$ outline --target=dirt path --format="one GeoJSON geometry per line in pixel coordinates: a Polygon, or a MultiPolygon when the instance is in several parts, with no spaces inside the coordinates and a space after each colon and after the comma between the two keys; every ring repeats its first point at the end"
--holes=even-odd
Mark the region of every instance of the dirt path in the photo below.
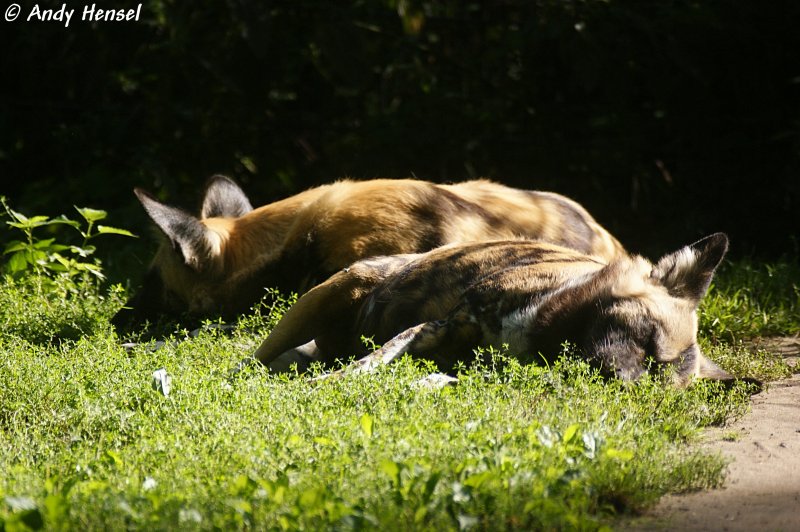
{"type": "Polygon", "coordinates": [[[724,488],[685,495],[667,496],[647,515],[621,525],[623,530],[740,531],[800,531],[800,372],[800,338],[785,338],[771,341],[767,348],[782,354],[795,369],[793,377],[770,384],[769,390],[753,397],[751,412],[727,428],[709,430],[703,445],[712,450],[716,449],[731,460],[724,488]]]}

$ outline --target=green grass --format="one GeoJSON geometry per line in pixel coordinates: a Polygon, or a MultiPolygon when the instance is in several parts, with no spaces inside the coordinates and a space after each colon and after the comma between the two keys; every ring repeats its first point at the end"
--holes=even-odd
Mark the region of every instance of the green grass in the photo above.
{"type": "MultiPolygon", "coordinates": [[[[728,389],[707,382],[677,391],[649,378],[633,386],[601,379],[583,364],[565,358],[550,368],[507,363],[496,367],[490,362],[463,371],[459,385],[441,390],[420,389],[416,382],[430,370],[424,363],[405,360],[369,375],[350,376],[313,385],[303,378],[273,377],[258,369],[230,383],[226,373],[244,355],[250,353],[286,307],[280,304],[242,320],[242,327],[229,337],[214,331],[151,352],[144,345],[129,353],[120,347],[107,322],[123,298],[118,290],[106,293],[89,286],[43,290],[40,283],[32,280],[0,282],[0,473],[0,529],[207,529],[230,528],[285,529],[602,529],[619,515],[643,510],[664,494],[719,486],[724,479],[725,461],[692,446],[702,426],[719,425],[747,411],[748,391],[744,384],[728,389]],[[164,367],[172,378],[172,392],[166,397],[151,387],[151,372],[164,367]]],[[[737,339],[745,336],[741,324],[768,323],[771,335],[798,331],[796,277],[788,297],[756,266],[742,273],[728,264],[703,312],[703,343],[712,358],[736,374],[771,380],[786,374],[786,366],[766,352],[751,350],[737,339]],[[747,299],[737,296],[736,281],[748,278],[747,299]],[[767,321],[740,317],[740,313],[767,312],[767,321]],[[736,343],[726,343],[727,331],[733,330],[736,343]]]]}
{"type": "Polygon", "coordinates": [[[713,286],[701,305],[700,320],[701,328],[709,338],[731,342],[759,336],[788,335],[800,334],[800,262],[795,258],[772,263],[760,263],[750,260],[724,263],[716,277],[713,286]]]}
{"type": "Polygon", "coordinates": [[[119,286],[102,293],[95,282],[88,280],[76,282],[61,279],[60,283],[44,277],[30,276],[17,279],[7,276],[0,280],[0,339],[23,339],[29,343],[46,345],[68,340],[76,340],[99,329],[107,330],[110,317],[125,301],[124,294],[119,286]]]}

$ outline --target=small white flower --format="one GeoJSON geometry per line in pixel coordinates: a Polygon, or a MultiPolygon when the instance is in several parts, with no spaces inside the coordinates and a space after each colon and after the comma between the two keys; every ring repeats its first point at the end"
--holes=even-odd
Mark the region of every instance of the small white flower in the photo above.
{"type": "Polygon", "coordinates": [[[157,370],[153,372],[152,377],[152,385],[155,390],[161,392],[165,397],[168,396],[171,390],[171,377],[167,374],[166,370],[162,368],[157,370]]]}
{"type": "Polygon", "coordinates": [[[179,521],[182,523],[190,522],[193,523],[201,523],[203,519],[202,516],[198,510],[191,508],[187,509],[181,509],[179,513],[179,521]]]}

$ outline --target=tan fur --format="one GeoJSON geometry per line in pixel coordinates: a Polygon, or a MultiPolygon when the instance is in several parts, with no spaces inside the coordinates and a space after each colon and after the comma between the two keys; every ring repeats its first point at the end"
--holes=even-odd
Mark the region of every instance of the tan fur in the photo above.
{"type": "Polygon", "coordinates": [[[553,244],[520,240],[454,244],[421,254],[379,257],[357,262],[309,291],[289,310],[256,352],[254,358],[267,366],[293,348],[315,341],[321,362],[330,362],[338,356],[364,355],[359,339],[369,335],[384,346],[357,362],[361,370],[391,361],[405,352],[433,360],[444,370],[471,358],[473,347],[507,345],[513,355],[555,355],[564,339],[574,343],[582,354],[607,373],[632,381],[648,371],[648,366],[675,368],[674,384],[685,385],[694,377],[732,378],[701,354],[697,343],[697,305],[727,247],[727,237],[718,233],[664,257],[659,264],[675,263],[681,271],[664,274],[642,257],[621,256],[606,263],[595,257],[553,244]]]}
{"type": "MultiPolygon", "coordinates": [[[[510,227],[520,228],[514,236],[508,233],[492,235],[496,239],[507,238],[511,236],[526,237],[533,227],[538,234],[538,238],[545,241],[569,246],[568,241],[574,228],[564,223],[563,214],[553,207],[562,202],[579,214],[593,232],[594,238],[590,249],[583,249],[579,251],[597,256],[607,261],[625,254],[623,247],[612,235],[596,222],[590,214],[580,204],[569,198],[554,193],[537,191],[532,193],[536,195],[539,208],[530,210],[531,192],[515,189],[486,180],[474,180],[450,186],[442,186],[459,195],[484,207],[493,212],[504,213],[506,221],[510,227]]],[[[453,242],[477,240],[484,240],[484,238],[453,238],[453,242]]]]}
{"type": "MultiPolygon", "coordinates": [[[[173,307],[201,315],[217,312],[232,314],[244,311],[262,296],[265,286],[303,293],[338,270],[366,257],[421,252],[449,243],[521,238],[540,239],[571,247],[606,260],[625,255],[623,247],[578,204],[557,194],[518,190],[485,180],[443,185],[408,179],[394,180],[380,179],[365,181],[344,180],[311,189],[291,197],[254,209],[235,217],[214,217],[173,223],[172,218],[188,217],[137,192],[149,213],[168,237],[155,257],[152,268],[163,280],[163,292],[148,296],[157,300],[151,306],[173,307]],[[194,224],[188,237],[182,236],[183,228],[194,224]]],[[[231,180],[219,177],[226,189],[213,191],[214,204],[203,211],[223,212],[225,195],[239,190],[231,180]]],[[[237,209],[248,202],[243,196],[238,198],[237,209]]]]}

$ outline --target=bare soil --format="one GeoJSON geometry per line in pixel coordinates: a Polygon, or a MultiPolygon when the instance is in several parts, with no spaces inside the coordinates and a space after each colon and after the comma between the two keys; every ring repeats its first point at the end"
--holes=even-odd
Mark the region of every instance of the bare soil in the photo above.
{"type": "Polygon", "coordinates": [[[703,446],[711,450],[717,450],[731,461],[724,485],[721,489],[664,497],[657,506],[644,516],[617,525],[621,530],[742,531],[800,531],[800,364],[800,338],[760,339],[760,346],[782,355],[794,369],[792,377],[769,384],[768,389],[753,397],[750,412],[728,427],[709,429],[704,437],[703,446]]]}

